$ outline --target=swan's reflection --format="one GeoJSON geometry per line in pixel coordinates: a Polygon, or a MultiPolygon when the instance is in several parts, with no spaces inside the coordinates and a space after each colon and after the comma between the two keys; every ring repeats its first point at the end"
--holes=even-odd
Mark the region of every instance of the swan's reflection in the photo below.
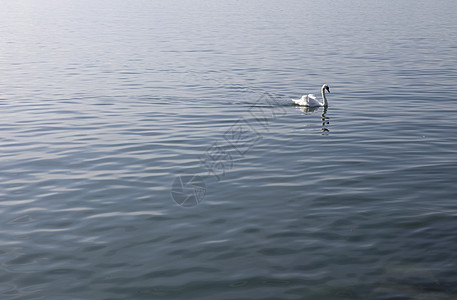
{"type": "Polygon", "coordinates": [[[329,108],[325,107],[324,106],[321,116],[322,124],[322,128],[323,134],[327,133],[329,132],[329,128],[328,130],[327,126],[330,125],[329,118],[330,117],[326,116],[327,110],[329,108]]]}
{"type": "Polygon", "coordinates": [[[328,134],[329,130],[330,131],[328,128],[329,123],[330,125],[329,118],[326,114],[328,109],[328,107],[302,107],[304,106],[298,108],[304,113],[307,114],[312,114],[314,113],[321,108],[322,108],[321,120],[322,122],[322,134],[328,134]]]}
{"type": "MultiPolygon", "coordinates": [[[[297,106],[300,110],[306,114],[310,114],[316,112],[320,107],[317,106],[313,107],[301,106],[297,106]]],[[[326,109],[325,107],[324,109],[326,109]]]]}

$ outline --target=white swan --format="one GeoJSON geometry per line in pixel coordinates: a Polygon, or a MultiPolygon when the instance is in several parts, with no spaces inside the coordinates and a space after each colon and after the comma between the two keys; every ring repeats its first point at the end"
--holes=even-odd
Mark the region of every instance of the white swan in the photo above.
{"type": "Polygon", "coordinates": [[[293,102],[297,105],[305,106],[310,107],[328,107],[328,102],[325,95],[325,90],[327,90],[330,94],[330,90],[328,84],[324,84],[321,89],[321,93],[323,101],[322,103],[318,100],[316,96],[312,94],[307,95],[303,95],[300,99],[292,99],[293,102]]]}

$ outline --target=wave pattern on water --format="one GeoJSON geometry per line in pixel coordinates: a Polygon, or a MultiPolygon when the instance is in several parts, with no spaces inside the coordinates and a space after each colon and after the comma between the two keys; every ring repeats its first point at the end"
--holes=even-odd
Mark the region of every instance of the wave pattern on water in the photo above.
{"type": "Polygon", "coordinates": [[[242,2],[174,1],[81,1],[25,1],[0,3],[0,53],[0,70],[5,77],[0,81],[0,299],[357,299],[428,298],[453,299],[457,296],[455,233],[457,229],[456,156],[457,70],[455,4],[451,1],[377,4],[358,1],[343,4],[328,1],[242,2]],[[173,198],[174,179],[185,174],[198,177],[199,198],[192,207],[181,207],[173,198]],[[309,93],[318,94],[323,82],[330,84],[329,108],[312,110],[292,106],[290,99],[309,93]]]}

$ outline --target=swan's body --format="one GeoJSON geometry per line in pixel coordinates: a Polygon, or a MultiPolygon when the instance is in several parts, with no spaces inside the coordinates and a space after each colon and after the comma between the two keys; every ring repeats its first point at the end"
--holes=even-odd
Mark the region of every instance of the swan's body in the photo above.
{"type": "Polygon", "coordinates": [[[322,103],[318,100],[316,96],[312,94],[304,95],[299,99],[292,99],[293,102],[297,105],[311,107],[328,107],[328,102],[325,95],[325,90],[327,90],[330,94],[330,90],[327,84],[324,84],[321,89],[321,93],[323,101],[322,103]]]}

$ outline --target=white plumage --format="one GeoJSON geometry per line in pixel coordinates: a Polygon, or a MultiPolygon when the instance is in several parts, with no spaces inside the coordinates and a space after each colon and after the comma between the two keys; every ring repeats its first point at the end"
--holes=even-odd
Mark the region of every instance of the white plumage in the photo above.
{"type": "Polygon", "coordinates": [[[330,90],[328,84],[324,84],[321,89],[321,93],[323,101],[322,103],[320,102],[314,94],[303,95],[300,99],[292,99],[293,102],[297,105],[311,107],[326,107],[328,106],[328,102],[325,95],[325,90],[327,90],[330,94],[330,90]]]}

